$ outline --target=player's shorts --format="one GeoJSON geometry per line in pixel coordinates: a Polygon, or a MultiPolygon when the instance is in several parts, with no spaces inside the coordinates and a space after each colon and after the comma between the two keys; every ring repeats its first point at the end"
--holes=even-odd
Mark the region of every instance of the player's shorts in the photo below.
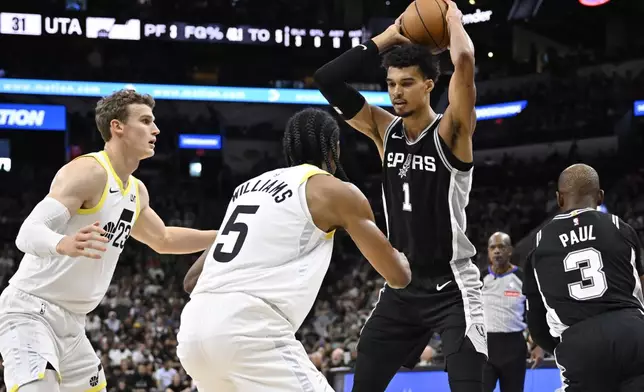
{"type": "Polygon", "coordinates": [[[574,325],[565,330],[560,343],[555,350],[557,364],[562,372],[562,381],[567,387],[563,389],[567,392],[585,392],[614,391],[627,392],[644,391],[644,314],[636,309],[626,309],[607,313],[596,316],[574,325]]]}
{"type": "Polygon", "coordinates": [[[418,363],[420,355],[434,333],[440,334],[444,355],[448,356],[460,350],[466,337],[470,340],[476,351],[487,356],[487,339],[482,302],[480,271],[469,259],[452,263],[452,273],[448,275],[422,279],[412,276],[412,282],[407,288],[398,290],[385,285],[380,294],[379,299],[369,318],[362,329],[358,346],[358,351],[371,357],[393,362],[398,366],[412,368],[418,363]]]}
{"type": "Polygon", "coordinates": [[[14,392],[27,383],[44,378],[47,362],[57,371],[60,384],[60,390],[64,392],[96,392],[106,388],[106,378],[99,359],[85,334],[85,315],[74,314],[56,305],[22,291],[9,285],[0,296],[0,354],[4,362],[4,379],[8,391],[14,392]]]}
{"type": "Polygon", "coordinates": [[[300,342],[295,339],[292,325],[267,303],[255,297],[241,293],[228,293],[224,294],[200,294],[193,296],[182,312],[178,339],[177,354],[185,370],[194,380],[200,392],[225,392],[229,391],[244,392],[303,392],[333,392],[326,379],[314,366],[300,342]]]}

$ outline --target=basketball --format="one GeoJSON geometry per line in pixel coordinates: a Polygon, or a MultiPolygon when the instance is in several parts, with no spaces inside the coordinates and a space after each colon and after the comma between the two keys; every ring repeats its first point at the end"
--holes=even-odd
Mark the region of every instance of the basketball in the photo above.
{"type": "Polygon", "coordinates": [[[413,42],[430,48],[433,54],[437,54],[443,52],[447,47],[449,43],[449,39],[446,19],[447,5],[443,0],[414,0],[407,8],[401,16],[401,33],[413,42]]]}

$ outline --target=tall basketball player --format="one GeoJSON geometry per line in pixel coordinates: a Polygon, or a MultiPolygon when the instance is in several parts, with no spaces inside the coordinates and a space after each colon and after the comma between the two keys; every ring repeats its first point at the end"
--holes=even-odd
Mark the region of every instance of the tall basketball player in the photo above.
{"type": "Polygon", "coordinates": [[[129,90],[122,90],[100,100],[96,107],[96,123],[106,146],[103,151],[86,155],[63,166],[54,178],[49,193],[33,210],[21,226],[16,241],[17,247],[25,253],[18,270],[0,297],[0,353],[4,361],[4,376],[7,390],[34,392],[66,391],[75,392],[106,390],[105,376],[100,362],[84,332],[85,316],[97,306],[107,291],[120,254],[130,235],[160,253],[191,253],[203,250],[215,239],[216,232],[166,226],[150,206],[148,191],[141,181],[132,176],[140,161],[154,155],[154,144],[159,131],[154,122],[152,97],[129,90]]]}
{"type": "Polygon", "coordinates": [[[339,163],[339,126],[331,115],[318,109],[305,109],[294,116],[287,124],[284,139],[285,156],[290,167],[267,172],[238,186],[231,199],[220,234],[215,242],[192,267],[185,279],[186,290],[192,292],[190,301],[183,310],[177,352],[185,369],[196,380],[200,392],[258,391],[267,392],[333,392],[324,376],[315,367],[294,335],[311,309],[330,263],[335,228],[344,228],[367,259],[392,287],[402,289],[412,278],[407,259],[394,249],[375,224],[372,210],[366,198],[357,188],[334,177],[331,172],[344,176],[339,163]]]}
{"type": "Polygon", "coordinates": [[[636,231],[617,216],[597,211],[597,206],[602,204],[604,196],[597,172],[589,165],[577,164],[564,169],[558,180],[557,200],[561,213],[557,215],[537,233],[535,249],[530,253],[526,267],[524,290],[528,305],[528,325],[536,343],[548,351],[553,352],[564,384],[562,390],[569,392],[591,392],[610,391],[629,392],[644,391],[644,300],[641,281],[644,270],[641,257],[642,248],[636,231]]]}
{"type": "Polygon", "coordinates": [[[482,391],[482,376],[487,353],[479,271],[470,259],[475,253],[475,248],[465,235],[466,223],[465,209],[471,188],[473,164],[472,137],[475,127],[474,47],[462,24],[462,14],[453,2],[446,0],[448,7],[446,18],[450,41],[450,55],[455,69],[449,84],[449,105],[443,114],[434,113],[430,105],[430,94],[440,73],[428,48],[411,44],[399,33],[399,21],[374,38],[346,52],[317,71],[315,77],[322,93],[350,125],[373,140],[383,161],[383,194],[390,242],[408,257],[412,270],[412,283],[402,290],[385,285],[375,308],[361,333],[358,350],[354,388],[356,392],[376,392],[384,390],[401,365],[414,367],[433,332],[439,332],[442,338],[451,391],[482,391]],[[379,53],[387,50],[399,44],[384,56],[383,64],[387,71],[387,84],[395,115],[369,103],[346,82],[365,64],[374,64],[380,61],[379,53]]]}

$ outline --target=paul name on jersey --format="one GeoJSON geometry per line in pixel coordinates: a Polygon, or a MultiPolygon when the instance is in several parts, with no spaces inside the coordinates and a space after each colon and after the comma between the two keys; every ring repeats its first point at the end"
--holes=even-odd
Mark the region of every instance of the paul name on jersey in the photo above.
{"type": "MultiPolygon", "coordinates": [[[[593,225],[579,227],[575,230],[570,230],[569,234],[563,233],[558,236],[564,248],[568,247],[570,245],[574,245],[583,242],[596,240],[596,238],[593,234],[593,225]]],[[[577,221],[576,221],[578,226],[578,219],[577,221]]]]}

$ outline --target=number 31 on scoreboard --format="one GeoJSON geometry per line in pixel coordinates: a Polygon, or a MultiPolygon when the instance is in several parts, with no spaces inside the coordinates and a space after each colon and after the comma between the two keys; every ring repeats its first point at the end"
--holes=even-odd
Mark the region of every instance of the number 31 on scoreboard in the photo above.
{"type": "Polygon", "coordinates": [[[12,13],[2,12],[0,15],[0,34],[15,35],[25,35],[38,36],[42,35],[42,16],[38,14],[12,13]]]}

